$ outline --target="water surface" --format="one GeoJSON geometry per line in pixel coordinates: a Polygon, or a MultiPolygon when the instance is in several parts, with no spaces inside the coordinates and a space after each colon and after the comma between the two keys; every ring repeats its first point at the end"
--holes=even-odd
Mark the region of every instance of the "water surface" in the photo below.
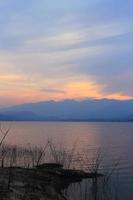
{"type": "Polygon", "coordinates": [[[42,146],[46,144],[46,140],[52,138],[56,142],[60,143],[68,147],[72,147],[73,144],[76,143],[78,149],[82,149],[88,146],[94,148],[101,148],[105,155],[111,160],[120,159],[119,170],[119,182],[120,186],[121,199],[133,199],[133,123],[105,123],[69,122],[13,122],[11,130],[6,142],[13,144],[26,145],[30,143],[34,145],[42,146]]]}

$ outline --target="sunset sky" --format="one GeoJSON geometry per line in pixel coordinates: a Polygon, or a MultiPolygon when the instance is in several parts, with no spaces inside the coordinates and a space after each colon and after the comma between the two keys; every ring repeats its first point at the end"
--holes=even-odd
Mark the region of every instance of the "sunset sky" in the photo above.
{"type": "Polygon", "coordinates": [[[133,99],[133,0],[1,0],[0,3],[0,107],[30,102],[34,102],[48,100],[77,99],[95,98],[98,99],[102,98],[117,99],[133,99]]]}

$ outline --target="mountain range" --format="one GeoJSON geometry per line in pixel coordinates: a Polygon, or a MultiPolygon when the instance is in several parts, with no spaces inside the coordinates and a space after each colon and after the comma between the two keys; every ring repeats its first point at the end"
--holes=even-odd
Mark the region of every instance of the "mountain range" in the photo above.
{"type": "Polygon", "coordinates": [[[33,103],[28,103],[0,109],[0,121],[133,121],[133,100],[110,100],[106,99],[94,100],[89,99],[91,100],[86,100],[80,101],[74,100],[52,101],[48,101],[33,103]]]}

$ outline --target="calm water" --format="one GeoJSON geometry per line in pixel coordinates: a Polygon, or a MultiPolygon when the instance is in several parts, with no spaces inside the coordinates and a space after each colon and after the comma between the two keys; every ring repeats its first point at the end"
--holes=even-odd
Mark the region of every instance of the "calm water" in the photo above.
{"type": "Polygon", "coordinates": [[[128,200],[133,199],[133,123],[88,123],[58,122],[13,122],[11,130],[7,139],[7,143],[25,145],[29,143],[31,144],[43,146],[48,138],[52,138],[56,142],[61,143],[67,146],[67,147],[71,146],[76,142],[78,149],[82,149],[89,145],[89,147],[99,148],[99,146],[110,160],[120,159],[119,169],[119,184],[121,196],[121,199],[126,199],[128,200]]]}

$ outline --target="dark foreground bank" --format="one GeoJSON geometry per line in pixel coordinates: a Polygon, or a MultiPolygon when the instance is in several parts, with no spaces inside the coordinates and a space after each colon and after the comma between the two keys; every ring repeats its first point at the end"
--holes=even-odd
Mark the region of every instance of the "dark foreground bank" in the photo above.
{"type": "Polygon", "coordinates": [[[63,200],[68,198],[64,196],[64,191],[73,183],[81,182],[84,179],[96,179],[103,176],[101,174],[89,173],[82,171],[68,169],[64,169],[62,165],[56,164],[45,164],[29,169],[16,167],[6,168],[0,168],[0,199],[5,200],[63,200]]]}

